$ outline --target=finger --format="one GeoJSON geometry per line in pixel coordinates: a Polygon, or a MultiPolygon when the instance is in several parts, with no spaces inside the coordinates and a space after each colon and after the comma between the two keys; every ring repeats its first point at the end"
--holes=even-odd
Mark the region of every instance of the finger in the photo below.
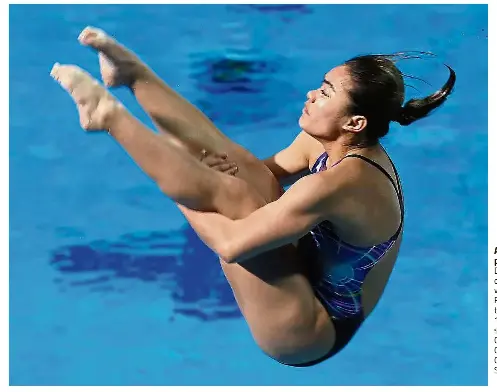
{"type": "Polygon", "coordinates": [[[215,168],[217,167],[211,168],[219,172],[230,175],[235,175],[239,170],[237,166],[229,166],[231,167],[226,167],[221,169],[215,168]]]}
{"type": "Polygon", "coordinates": [[[237,165],[230,163],[220,163],[210,167],[214,169],[215,170],[224,172],[230,170],[237,167],[235,166],[237,165]]]}
{"type": "Polygon", "coordinates": [[[204,164],[211,167],[217,165],[224,164],[228,163],[226,161],[220,158],[215,157],[211,156],[207,156],[201,160],[204,164]]]}
{"type": "Polygon", "coordinates": [[[222,159],[225,160],[227,159],[227,154],[225,153],[215,153],[214,155],[217,157],[222,159]]]}
{"type": "Polygon", "coordinates": [[[227,158],[227,154],[225,153],[223,153],[209,152],[204,149],[202,151],[204,158],[209,157],[215,158],[221,160],[226,160],[227,158]]]}
{"type": "Polygon", "coordinates": [[[226,174],[233,175],[233,176],[237,174],[238,172],[238,167],[235,167],[225,172],[226,174]]]}

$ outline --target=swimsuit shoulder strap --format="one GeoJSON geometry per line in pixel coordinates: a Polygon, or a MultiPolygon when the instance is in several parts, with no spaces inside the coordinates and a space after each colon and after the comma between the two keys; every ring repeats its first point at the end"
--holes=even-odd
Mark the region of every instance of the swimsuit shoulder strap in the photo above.
{"type": "Polygon", "coordinates": [[[357,158],[362,160],[366,162],[374,167],[384,174],[389,180],[392,184],[397,195],[400,207],[401,207],[401,221],[398,229],[395,236],[399,233],[402,227],[404,220],[404,198],[402,193],[400,179],[397,171],[390,157],[386,154],[391,164],[394,171],[397,182],[397,184],[389,173],[381,166],[376,162],[364,156],[357,154],[349,154],[342,159],[349,158],[357,158]]]}

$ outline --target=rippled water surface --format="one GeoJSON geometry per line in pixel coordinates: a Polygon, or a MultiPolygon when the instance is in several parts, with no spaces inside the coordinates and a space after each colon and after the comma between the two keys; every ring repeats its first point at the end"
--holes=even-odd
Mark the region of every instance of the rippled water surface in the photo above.
{"type": "MultiPolygon", "coordinates": [[[[10,16],[10,382],[17,385],[159,385],[163,384],[308,385],[435,385],[486,384],[486,337],[487,143],[487,6],[383,6],[229,5],[175,6],[63,5],[57,6],[11,6],[10,16]],[[407,128],[393,128],[385,143],[403,178],[407,208],[405,237],[400,258],[381,303],[354,340],[339,356],[311,369],[284,368],[262,355],[254,344],[214,256],[198,239],[175,207],[108,136],[83,134],[74,105],[48,75],[53,61],[75,63],[98,75],[97,57],[75,40],[85,25],[102,27],[134,50],[170,84],[208,114],[224,132],[262,158],[286,146],[299,131],[297,123],[307,90],[316,87],[329,69],[357,53],[420,50],[436,52],[438,59],[402,62],[401,70],[425,79],[430,85],[414,81],[408,97],[429,93],[446,81],[445,61],[457,71],[458,79],[455,94],[435,115],[407,128]]],[[[127,92],[118,90],[117,96],[149,126],[149,121],[127,92]]]]}

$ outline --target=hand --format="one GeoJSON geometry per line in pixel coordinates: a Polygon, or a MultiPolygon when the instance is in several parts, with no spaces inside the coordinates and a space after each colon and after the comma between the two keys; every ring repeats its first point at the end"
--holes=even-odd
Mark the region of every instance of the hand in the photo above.
{"type": "Polygon", "coordinates": [[[201,156],[200,161],[216,171],[222,172],[229,175],[234,175],[238,172],[238,168],[235,162],[229,161],[227,159],[227,153],[211,153],[204,149],[201,152],[201,156]]]}

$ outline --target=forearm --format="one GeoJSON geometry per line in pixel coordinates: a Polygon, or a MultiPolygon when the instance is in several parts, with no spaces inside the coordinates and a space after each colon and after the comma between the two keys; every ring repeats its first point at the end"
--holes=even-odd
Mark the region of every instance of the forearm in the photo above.
{"type": "Polygon", "coordinates": [[[303,170],[303,171],[293,174],[289,174],[284,176],[280,176],[280,178],[278,178],[278,180],[281,186],[285,188],[290,186],[292,185],[300,179],[309,174],[310,174],[310,170],[303,170]]]}
{"type": "Polygon", "coordinates": [[[187,219],[190,225],[204,243],[215,253],[221,258],[226,261],[229,261],[229,257],[228,253],[230,244],[228,242],[233,238],[230,234],[230,229],[232,230],[235,221],[218,213],[212,212],[202,212],[190,209],[184,205],[178,204],[177,206],[187,219]]]}
{"type": "Polygon", "coordinates": [[[274,219],[275,225],[255,225],[255,223],[261,220],[261,216],[265,207],[255,211],[246,218],[238,219],[231,219],[225,216],[215,212],[208,212],[208,213],[190,210],[182,205],[178,205],[179,209],[183,212],[188,221],[199,237],[208,247],[227,263],[238,263],[242,264],[246,261],[295,241],[300,236],[289,230],[284,233],[275,233],[275,228],[281,225],[276,218],[274,219]]]}
{"type": "Polygon", "coordinates": [[[264,252],[253,250],[250,253],[242,252],[237,240],[237,236],[242,234],[239,230],[238,221],[230,219],[218,213],[212,212],[202,212],[190,210],[181,204],[177,207],[183,212],[191,226],[203,242],[216,254],[227,263],[239,263],[264,252]]]}
{"type": "Polygon", "coordinates": [[[122,146],[135,162],[151,179],[155,181],[163,192],[175,201],[186,205],[190,208],[208,210],[212,208],[210,194],[214,187],[211,183],[216,177],[210,173],[211,169],[203,165],[184,150],[175,145],[172,141],[163,138],[149,130],[138,120],[122,108],[119,113],[113,117],[109,131],[110,135],[122,146]]]}
{"type": "Polygon", "coordinates": [[[229,263],[240,263],[281,247],[288,244],[295,243],[320,222],[330,219],[330,209],[337,204],[335,197],[339,185],[329,182],[329,174],[324,172],[313,176],[309,176],[299,181],[279,199],[254,210],[243,218],[234,220],[217,213],[190,213],[186,211],[185,215],[192,226],[202,240],[223,259],[229,263]]]}

